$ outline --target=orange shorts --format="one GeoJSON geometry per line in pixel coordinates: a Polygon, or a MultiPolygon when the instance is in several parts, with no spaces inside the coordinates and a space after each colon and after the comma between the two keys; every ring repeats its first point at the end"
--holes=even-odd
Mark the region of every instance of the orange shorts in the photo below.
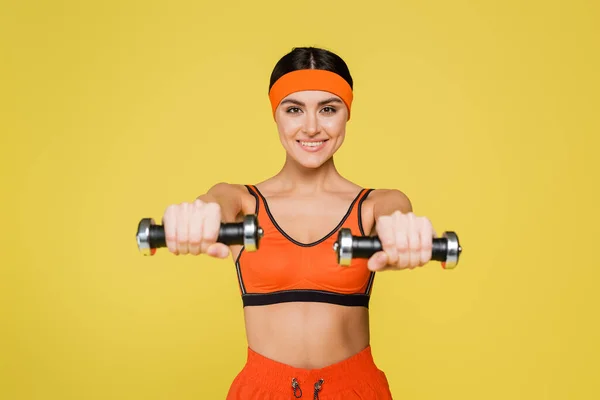
{"type": "Polygon", "coordinates": [[[365,399],[380,400],[388,400],[392,399],[386,375],[375,366],[370,346],[350,358],[326,367],[318,369],[305,369],[297,368],[272,360],[261,355],[248,348],[248,356],[246,364],[233,381],[227,396],[226,400],[287,400],[291,399],[326,400],[361,400],[365,399]]]}

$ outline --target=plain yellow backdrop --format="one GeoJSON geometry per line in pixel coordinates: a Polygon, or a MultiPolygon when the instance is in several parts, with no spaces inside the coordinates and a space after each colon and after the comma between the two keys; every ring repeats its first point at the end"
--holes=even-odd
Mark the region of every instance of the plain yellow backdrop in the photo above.
{"type": "Polygon", "coordinates": [[[134,232],[141,217],[160,219],[168,204],[194,199],[216,182],[255,183],[278,172],[284,157],[266,98],[269,75],[277,60],[295,46],[319,45],[343,56],[355,80],[355,101],[346,141],[335,158],[341,173],[364,187],[401,189],[411,198],[416,213],[430,217],[437,231],[456,230],[465,249],[457,270],[444,272],[437,262],[413,271],[377,274],[371,306],[372,344],[377,365],[387,373],[395,399],[594,399],[600,396],[598,214],[599,150],[599,3],[594,1],[460,1],[278,2],[74,1],[3,1],[0,14],[0,132],[1,194],[0,265],[0,398],[8,400],[222,399],[245,360],[246,343],[234,263],[199,257],[176,257],[161,251],[154,258],[139,255],[134,232]]]}

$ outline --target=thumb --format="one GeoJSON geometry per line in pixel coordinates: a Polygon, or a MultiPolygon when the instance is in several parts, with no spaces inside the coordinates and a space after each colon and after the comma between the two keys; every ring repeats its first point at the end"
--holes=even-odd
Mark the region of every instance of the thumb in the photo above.
{"type": "Polygon", "coordinates": [[[388,258],[387,254],[383,251],[379,251],[374,254],[369,258],[368,263],[368,269],[372,271],[378,271],[386,267],[386,266],[388,262],[388,258]]]}
{"type": "Polygon", "coordinates": [[[226,258],[229,254],[229,250],[228,246],[222,243],[212,243],[207,249],[207,254],[210,256],[218,258],[226,258]]]}

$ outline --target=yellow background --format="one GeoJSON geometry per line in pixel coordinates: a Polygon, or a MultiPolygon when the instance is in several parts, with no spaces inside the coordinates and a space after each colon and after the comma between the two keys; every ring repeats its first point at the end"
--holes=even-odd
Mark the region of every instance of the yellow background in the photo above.
{"type": "Polygon", "coordinates": [[[465,249],[458,269],[444,272],[435,262],[420,270],[378,274],[372,301],[372,345],[378,366],[387,373],[395,399],[591,399],[600,397],[598,214],[599,79],[599,3],[594,1],[282,2],[37,1],[2,2],[0,15],[1,67],[0,148],[1,171],[0,288],[0,399],[221,399],[245,360],[246,343],[236,276],[232,262],[193,257],[175,257],[163,252],[152,258],[139,255],[134,236],[138,221],[145,216],[160,219],[168,204],[195,199],[215,182],[255,183],[279,171],[284,156],[269,110],[266,87],[274,63],[294,46],[315,45],[334,50],[348,62],[355,81],[355,100],[346,142],[335,159],[342,174],[366,187],[398,187],[410,196],[417,214],[429,217],[437,231],[456,230],[465,249]]]}

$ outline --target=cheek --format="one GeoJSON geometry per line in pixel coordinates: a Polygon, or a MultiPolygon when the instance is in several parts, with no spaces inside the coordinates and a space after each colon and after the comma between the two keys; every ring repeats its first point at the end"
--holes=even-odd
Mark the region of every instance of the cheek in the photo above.
{"type": "Polygon", "coordinates": [[[330,120],[322,124],[322,127],[327,131],[330,136],[335,137],[343,136],[345,133],[345,123],[342,121],[334,120],[330,120]]]}
{"type": "Polygon", "coordinates": [[[280,134],[284,137],[295,137],[295,136],[299,129],[301,129],[301,125],[298,123],[292,120],[286,120],[288,121],[283,121],[279,123],[278,124],[278,130],[280,134]]]}

